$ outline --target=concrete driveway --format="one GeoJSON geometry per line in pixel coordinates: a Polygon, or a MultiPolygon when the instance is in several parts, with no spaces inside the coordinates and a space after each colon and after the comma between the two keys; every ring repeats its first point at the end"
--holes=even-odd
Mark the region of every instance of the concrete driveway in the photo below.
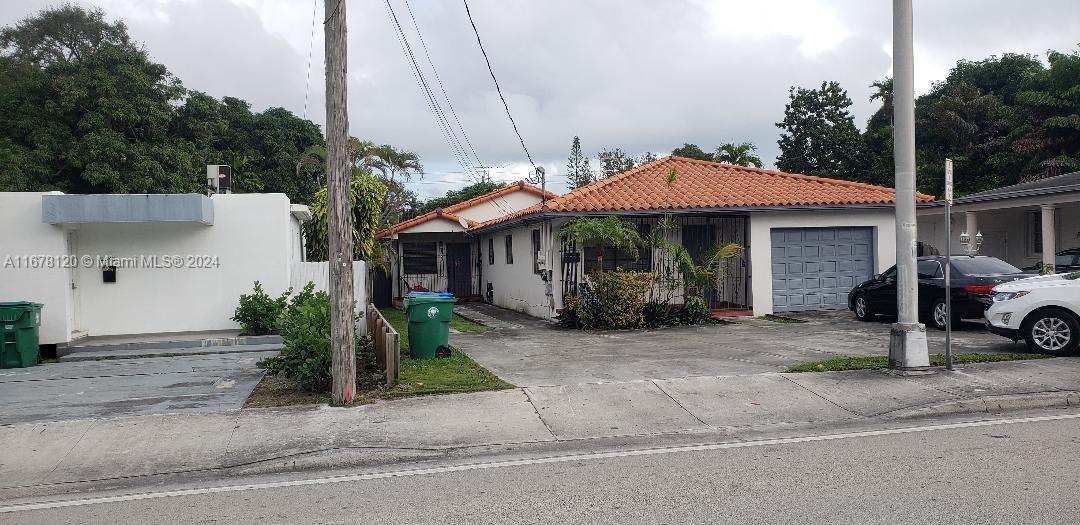
{"type": "MultiPolygon", "coordinates": [[[[793,315],[805,323],[779,323],[756,319],[737,319],[728,324],[693,327],[673,327],[649,330],[604,331],[592,332],[560,329],[549,323],[514,312],[485,305],[468,304],[467,308],[496,319],[496,329],[482,334],[454,334],[452,342],[490,370],[511,383],[524,387],[751,374],[781,371],[792,365],[839,356],[862,355],[887,355],[890,321],[886,319],[870,323],[856,321],[850,312],[819,312],[793,315]]],[[[959,352],[1027,352],[1026,346],[985,332],[980,324],[968,323],[962,329],[954,332],[954,351],[959,352]]],[[[944,333],[929,328],[928,335],[931,353],[943,352],[944,333]]]]}
{"type": "Polygon", "coordinates": [[[196,355],[79,361],[45,364],[29,368],[0,370],[0,424],[4,424],[166,413],[215,411],[241,408],[246,398],[264,374],[255,364],[260,359],[274,355],[278,351],[261,351],[196,355]]]}

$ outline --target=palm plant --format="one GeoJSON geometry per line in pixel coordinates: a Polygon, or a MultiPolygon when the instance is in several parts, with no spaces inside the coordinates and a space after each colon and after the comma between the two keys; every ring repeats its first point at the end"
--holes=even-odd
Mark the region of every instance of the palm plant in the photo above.
{"type": "MultiPolygon", "coordinates": [[[[354,168],[349,194],[353,228],[354,260],[363,260],[376,265],[384,264],[382,246],[375,237],[380,227],[378,211],[382,208],[387,188],[384,182],[358,168],[354,168]]],[[[329,254],[327,190],[324,186],[316,194],[310,208],[312,219],[304,223],[303,228],[309,261],[327,261],[329,254]]]]}
{"type": "Polygon", "coordinates": [[[723,277],[727,261],[743,254],[743,247],[734,243],[723,243],[714,246],[704,252],[695,261],[690,255],[688,251],[680,245],[673,246],[671,252],[683,278],[686,296],[703,296],[709,285],[716,283],[723,277]]]}
{"type": "Polygon", "coordinates": [[[583,246],[597,246],[597,268],[602,276],[603,269],[604,248],[624,249],[637,258],[638,248],[643,244],[643,240],[636,226],[632,223],[616,216],[611,216],[602,218],[580,217],[572,220],[562,227],[560,231],[560,237],[565,241],[573,241],[583,246]]]}
{"type": "Polygon", "coordinates": [[[717,162],[721,162],[735,165],[761,168],[763,164],[760,158],[756,153],[756,146],[749,142],[743,142],[738,144],[732,143],[726,143],[719,146],[712,158],[717,162]]]}

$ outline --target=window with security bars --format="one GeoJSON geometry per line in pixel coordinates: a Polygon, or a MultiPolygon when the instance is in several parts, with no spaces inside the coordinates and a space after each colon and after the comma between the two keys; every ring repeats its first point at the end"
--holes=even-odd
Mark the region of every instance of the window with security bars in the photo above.
{"type": "Polygon", "coordinates": [[[404,243],[402,247],[403,273],[408,275],[423,274],[437,274],[437,243],[433,242],[424,242],[422,243],[404,243]]]}
{"type": "MultiPolygon", "coordinates": [[[[629,250],[606,247],[603,251],[603,271],[609,271],[618,268],[630,271],[652,271],[652,250],[647,247],[639,247],[636,254],[629,250]]],[[[584,270],[586,274],[591,273],[598,268],[597,256],[600,248],[594,245],[587,245],[582,249],[583,255],[584,270]]],[[[637,227],[642,240],[648,238],[651,232],[651,224],[638,222],[637,227]]]]}

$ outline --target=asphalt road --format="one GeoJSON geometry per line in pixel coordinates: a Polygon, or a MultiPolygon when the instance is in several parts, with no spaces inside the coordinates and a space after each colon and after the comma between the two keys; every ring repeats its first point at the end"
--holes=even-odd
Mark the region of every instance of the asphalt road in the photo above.
{"type": "Polygon", "coordinates": [[[534,523],[1080,523],[1080,418],[1057,411],[1057,419],[974,426],[927,426],[914,431],[857,433],[745,443],[700,449],[659,449],[598,453],[538,462],[483,463],[428,472],[370,476],[344,481],[313,476],[300,483],[240,487],[231,491],[183,495],[122,498],[117,501],[0,514],[3,523],[393,523],[485,524],[534,523]]]}

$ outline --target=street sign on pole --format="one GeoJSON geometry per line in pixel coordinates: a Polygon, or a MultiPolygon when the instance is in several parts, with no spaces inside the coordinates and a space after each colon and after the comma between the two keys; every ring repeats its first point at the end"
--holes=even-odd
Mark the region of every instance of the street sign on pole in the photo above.
{"type": "Polygon", "coordinates": [[[953,164],[951,159],[945,158],[945,234],[946,238],[945,247],[946,251],[945,256],[944,281],[945,293],[945,366],[947,370],[953,370],[953,358],[951,342],[952,321],[951,302],[952,291],[951,286],[951,266],[952,236],[951,229],[953,193],[953,164]]]}
{"type": "Polygon", "coordinates": [[[945,161],[945,195],[944,197],[947,204],[951,205],[953,202],[953,167],[952,160],[947,158],[945,161]]]}

